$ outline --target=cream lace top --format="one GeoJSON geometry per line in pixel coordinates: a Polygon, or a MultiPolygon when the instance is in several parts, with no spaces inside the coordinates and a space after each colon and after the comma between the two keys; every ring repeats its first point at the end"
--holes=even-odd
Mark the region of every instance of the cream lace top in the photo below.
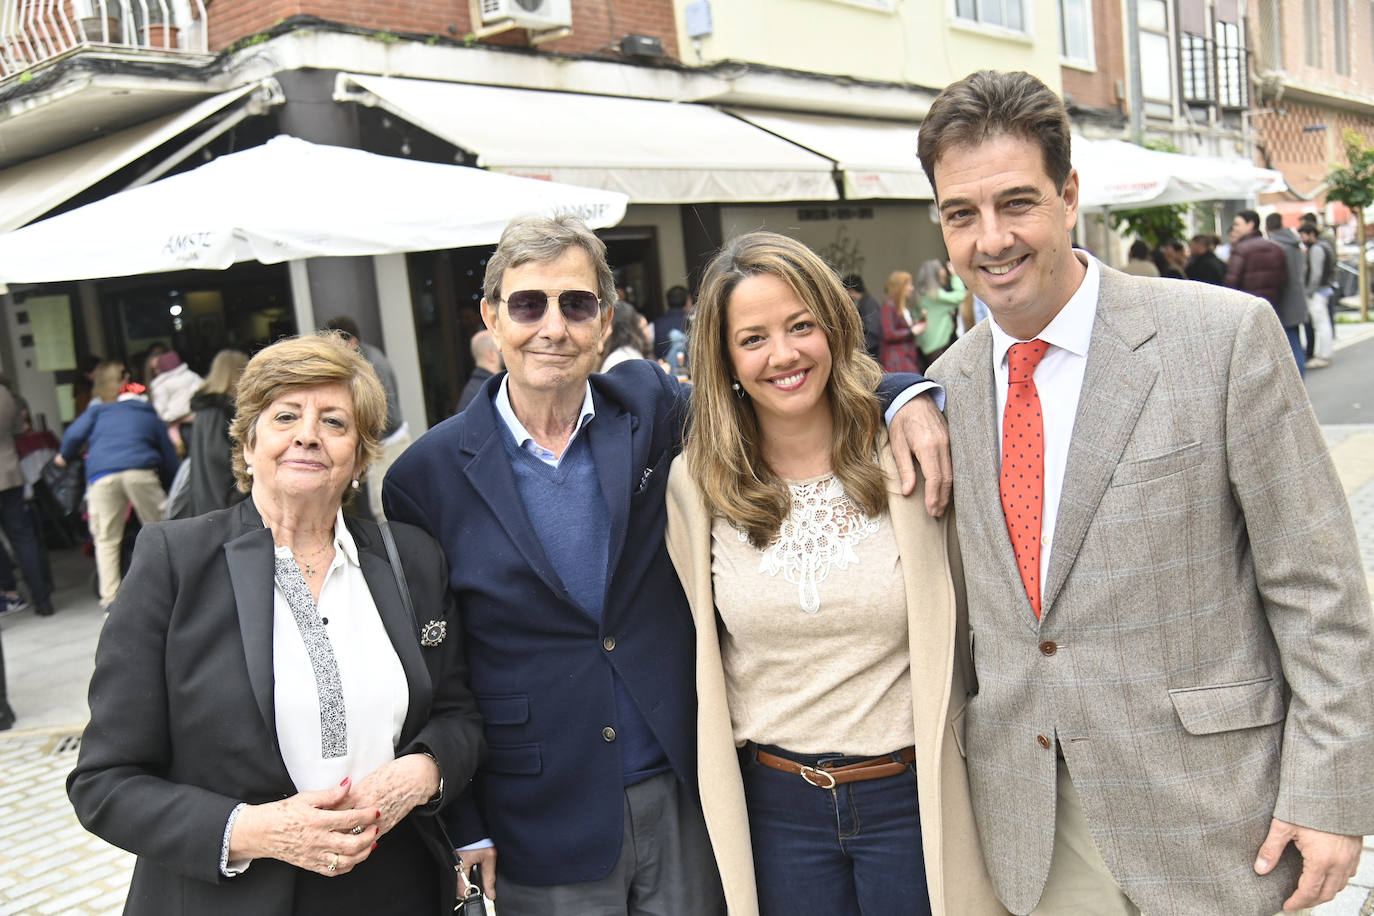
{"type": "Polygon", "coordinates": [[[830,476],[791,483],[792,509],[777,538],[762,551],[750,546],[744,533],[720,517],[712,523],[712,569],[715,603],[721,619],[721,646],[734,738],[739,743],[750,740],[802,753],[883,754],[912,744],[913,728],[906,599],[895,538],[887,514],[870,519],[850,501],[837,478],[830,476]]]}

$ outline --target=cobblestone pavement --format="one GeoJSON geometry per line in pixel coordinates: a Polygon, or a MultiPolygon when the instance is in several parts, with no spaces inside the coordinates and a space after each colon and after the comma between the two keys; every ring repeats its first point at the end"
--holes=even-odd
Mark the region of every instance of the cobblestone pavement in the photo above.
{"type": "MultiPolygon", "coordinates": [[[[88,716],[84,694],[92,668],[93,651],[103,619],[92,589],[93,563],[74,551],[53,553],[56,616],[41,619],[26,611],[0,620],[11,704],[19,717],[15,728],[0,735],[0,916],[23,914],[94,916],[120,913],[134,858],[85,832],[77,822],[65,795],[64,779],[74,763],[81,730],[88,716]]],[[[1374,591],[1374,426],[1329,426],[1322,428],[1353,510],[1367,577],[1374,591]]],[[[1349,887],[1332,902],[1316,909],[1313,916],[1374,916],[1374,837],[1366,838],[1360,869],[1349,887]]]]}

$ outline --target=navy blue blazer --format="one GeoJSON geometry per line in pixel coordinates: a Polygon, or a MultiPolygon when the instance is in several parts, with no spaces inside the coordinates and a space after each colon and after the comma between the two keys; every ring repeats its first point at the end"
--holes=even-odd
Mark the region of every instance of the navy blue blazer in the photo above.
{"type": "MultiPolygon", "coordinates": [[[[455,804],[449,832],[460,846],[490,835],[499,850],[499,872],[518,883],[542,886],[596,881],[610,873],[620,855],[623,826],[622,770],[613,730],[618,727],[613,675],[618,673],[682,783],[696,791],[695,639],[690,611],[664,542],[668,469],[681,448],[689,391],[648,361],[631,360],[590,378],[595,417],[583,430],[591,450],[611,521],[606,598],[600,624],[574,604],[543,550],[525,511],[502,437],[511,435],[492,403],[504,374],[491,378],[467,409],[433,428],[405,451],[386,474],[382,499],[387,517],[419,526],[441,541],[463,621],[472,688],[486,725],[488,753],[471,789],[472,805],[455,804]]],[[[883,386],[885,402],[920,377],[889,375],[883,386]]]]}
{"type": "Polygon", "coordinates": [[[596,417],[584,428],[611,520],[607,589],[600,623],[574,604],[544,552],[524,509],[502,437],[510,434],[492,404],[502,376],[491,378],[467,410],[444,421],[408,448],[386,474],[383,501],[388,518],[417,525],[439,539],[449,560],[449,579],[463,622],[473,690],[486,725],[490,749],[471,792],[478,819],[460,817],[449,827],[460,846],[489,835],[499,848],[499,872],[524,885],[574,884],[604,878],[619,859],[623,824],[622,770],[613,732],[618,727],[613,673],[620,676],[679,778],[695,790],[694,638],[688,605],[663,543],[668,468],[681,447],[687,392],[650,361],[631,361],[590,379],[596,417]]]}

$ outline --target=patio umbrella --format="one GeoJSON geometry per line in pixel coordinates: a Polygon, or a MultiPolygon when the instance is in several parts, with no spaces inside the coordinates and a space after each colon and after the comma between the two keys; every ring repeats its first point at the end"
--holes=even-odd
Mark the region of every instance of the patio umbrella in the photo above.
{"type": "Polygon", "coordinates": [[[1260,193],[1283,190],[1286,185],[1281,172],[1259,167],[1245,161],[1162,152],[1118,140],[1089,140],[1075,135],[1072,140],[1072,160],[1080,178],[1080,205],[1085,208],[1145,207],[1217,199],[1249,199],[1260,193]]]}
{"type": "Polygon", "coordinates": [[[574,213],[594,229],[614,225],[623,218],[628,198],[620,193],[505,175],[473,168],[408,160],[279,136],[258,147],[222,156],[201,167],[124,192],[0,236],[0,284],[31,283],[121,276],[188,269],[220,269],[251,258],[267,263],[322,256],[359,256],[493,244],[512,217],[530,214],[574,213]]]}

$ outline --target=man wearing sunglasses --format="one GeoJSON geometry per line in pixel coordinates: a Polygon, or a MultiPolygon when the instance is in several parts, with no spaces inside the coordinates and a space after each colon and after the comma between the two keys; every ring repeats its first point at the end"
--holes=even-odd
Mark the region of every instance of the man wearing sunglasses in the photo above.
{"type": "MultiPolygon", "coordinates": [[[[647,360],[630,360],[606,374],[595,373],[611,328],[615,291],[603,243],[576,218],[527,218],[509,225],[487,266],[481,312],[503,355],[507,372],[489,379],[468,409],[433,428],[393,465],[383,487],[387,518],[418,525],[441,540],[448,560],[451,589],[461,606],[473,688],[486,724],[488,755],[469,792],[450,809],[449,827],[466,867],[480,862],[487,892],[495,894],[498,871],[501,916],[589,913],[723,915],[725,907],[696,792],[694,638],[687,602],[664,546],[665,490],[669,466],[680,449],[688,390],[647,360]]],[[[908,493],[916,483],[908,442],[920,440],[928,510],[942,513],[949,494],[948,438],[932,398],[918,397],[920,377],[903,375],[884,381],[885,398],[899,411],[890,428],[908,493]]]]}

